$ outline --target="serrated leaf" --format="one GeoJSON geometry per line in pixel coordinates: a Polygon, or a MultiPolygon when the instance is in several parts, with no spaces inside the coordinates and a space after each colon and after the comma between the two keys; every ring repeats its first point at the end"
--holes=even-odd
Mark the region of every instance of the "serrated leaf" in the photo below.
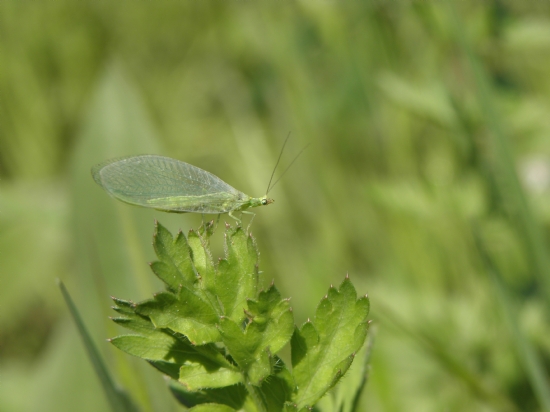
{"type": "Polygon", "coordinates": [[[131,301],[129,301],[113,297],[112,298],[116,306],[112,307],[113,309],[114,310],[120,313],[125,314],[133,314],[135,309],[135,304],[131,301]]]}
{"type": "Polygon", "coordinates": [[[244,317],[243,309],[247,298],[255,297],[257,285],[257,267],[258,253],[253,239],[246,236],[241,228],[233,229],[228,225],[226,232],[226,259],[222,260],[215,274],[208,246],[208,238],[212,233],[213,225],[207,225],[206,229],[201,229],[202,236],[191,230],[187,241],[181,232],[175,239],[162,225],[158,224],[155,239],[155,249],[160,260],[152,265],[153,270],[163,279],[172,290],[178,286],[180,291],[176,294],[164,293],[157,294],[154,299],[137,304],[139,314],[150,317],[156,327],[170,329],[185,335],[194,343],[203,344],[219,340],[219,334],[216,328],[219,311],[240,322],[244,317]],[[195,286],[190,285],[197,269],[199,283],[195,286]]]}
{"type": "Polygon", "coordinates": [[[232,320],[224,317],[220,321],[220,331],[223,341],[237,364],[247,372],[253,384],[258,385],[267,376],[271,374],[272,364],[272,353],[278,352],[291,338],[294,328],[293,315],[289,306],[288,300],[283,300],[276,288],[272,285],[268,290],[259,294],[258,301],[249,300],[247,313],[250,319],[244,330],[241,326],[232,320]]]}
{"type": "Polygon", "coordinates": [[[221,340],[216,326],[218,322],[218,316],[214,311],[209,302],[205,301],[203,297],[191,290],[185,287],[181,287],[179,296],[166,292],[155,295],[154,299],[142,302],[137,305],[136,311],[141,315],[148,316],[157,328],[167,328],[184,335],[194,344],[204,344],[221,340]]]}
{"type": "MultiPolygon", "coordinates": [[[[112,338],[110,341],[114,346],[127,353],[147,360],[158,361],[162,361],[175,364],[177,371],[185,359],[181,356],[191,350],[191,345],[185,345],[175,339],[171,339],[167,334],[163,339],[160,334],[154,337],[150,337],[134,335],[125,335],[112,338]]],[[[167,366],[162,370],[173,378],[178,379],[179,373],[174,375],[170,373],[167,366]]]]}
{"type": "Polygon", "coordinates": [[[126,328],[144,335],[148,335],[156,332],[156,328],[148,317],[142,316],[135,313],[136,307],[135,305],[128,307],[129,306],[123,307],[118,306],[112,308],[119,313],[120,317],[111,318],[114,322],[126,328]]]}
{"type": "MultiPolygon", "coordinates": [[[[183,335],[175,333],[167,329],[157,329],[148,317],[135,313],[124,313],[123,316],[111,319],[116,323],[140,334],[141,335],[125,335],[113,338],[111,342],[120,349],[129,354],[148,360],[153,366],[174,379],[179,379],[179,368],[187,361],[199,362],[220,367],[231,367],[232,365],[215,345],[204,345],[198,346],[194,345],[183,335]]],[[[137,305],[133,305],[134,310],[138,309],[137,305]]],[[[133,306],[126,306],[126,311],[133,306]]]]}
{"type": "Polygon", "coordinates": [[[369,309],[369,300],[365,296],[357,300],[356,291],[347,277],[340,287],[339,291],[331,287],[326,297],[322,299],[317,309],[314,321],[305,323],[301,329],[296,329],[291,341],[293,374],[298,389],[292,400],[298,409],[313,406],[340,378],[350,366],[354,356],[364,343],[368,327],[367,320],[369,309]]]}
{"type": "Polygon", "coordinates": [[[237,384],[242,382],[242,374],[236,369],[211,365],[207,363],[186,363],[180,369],[180,373],[179,380],[187,389],[192,391],[207,388],[220,388],[237,384]]]}
{"type": "Polygon", "coordinates": [[[226,256],[218,264],[216,276],[212,278],[205,278],[204,287],[213,295],[217,297],[223,308],[224,315],[238,323],[244,319],[244,310],[247,304],[246,300],[256,296],[258,284],[258,254],[257,247],[254,240],[251,236],[247,236],[241,227],[233,228],[227,224],[225,235],[225,246],[226,256]]]}
{"type": "Polygon", "coordinates": [[[188,287],[194,284],[197,279],[195,269],[192,260],[191,250],[184,235],[180,230],[174,239],[170,232],[159,223],[157,221],[153,243],[155,252],[159,260],[150,264],[153,271],[167,286],[169,290],[176,291],[182,283],[188,287]]]}
{"type": "Polygon", "coordinates": [[[254,239],[239,228],[225,227],[225,256],[215,268],[209,249],[209,240],[215,226],[211,222],[202,226],[198,232],[190,231],[187,240],[180,232],[175,238],[162,226],[158,224],[154,247],[160,259],[151,266],[168,287],[168,291],[157,294],[153,299],[138,303],[114,299],[119,316],[113,321],[139,334],[115,337],[112,343],[127,353],[144,358],[155,368],[180,382],[170,386],[182,404],[195,410],[225,410],[308,411],[344,374],[350,366],[366,335],[366,317],[368,313],[368,298],[357,299],[355,290],[347,278],[338,290],[331,287],[328,294],[319,304],[313,322],[308,322],[300,329],[296,329],[288,300],[282,299],[274,285],[258,294],[258,252],[254,239]],[[292,347],[292,375],[276,354],[290,339],[292,347]]]}
{"type": "Polygon", "coordinates": [[[199,277],[205,279],[212,279],[214,276],[214,265],[211,254],[206,242],[201,237],[198,233],[191,229],[188,234],[187,242],[192,251],[193,261],[196,270],[199,277]]]}

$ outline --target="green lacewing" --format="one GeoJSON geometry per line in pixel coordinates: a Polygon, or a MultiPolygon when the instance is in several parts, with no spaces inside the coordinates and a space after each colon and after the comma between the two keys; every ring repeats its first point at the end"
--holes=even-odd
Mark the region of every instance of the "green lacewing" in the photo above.
{"type": "Polygon", "coordinates": [[[239,222],[238,218],[234,216],[232,212],[238,212],[254,214],[246,209],[272,204],[274,200],[267,197],[268,193],[290,167],[306,147],[302,149],[275,183],[270,185],[288,138],[288,136],[284,144],[271,177],[265,196],[256,198],[251,197],[229,185],[218,177],[207,171],[182,161],[158,155],[147,155],[133,156],[113,159],[97,165],[92,168],[92,175],[95,181],[112,196],[121,201],[126,203],[168,212],[181,213],[219,214],[226,213],[239,222]]]}

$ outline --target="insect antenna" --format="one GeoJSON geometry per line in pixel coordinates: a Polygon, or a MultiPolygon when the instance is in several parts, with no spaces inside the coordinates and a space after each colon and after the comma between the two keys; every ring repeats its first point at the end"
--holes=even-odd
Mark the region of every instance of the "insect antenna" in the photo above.
{"type": "Polygon", "coordinates": [[[274,168],[268,184],[268,186],[266,190],[266,196],[270,189],[271,183],[273,179],[276,169],[279,163],[282,156],[282,154],[289,138],[291,133],[292,132],[289,132],[286,139],[285,140],[279,155],[278,159],[274,168]]]}
{"type": "MultiPolygon", "coordinates": [[[[266,196],[272,188],[277,184],[290,168],[293,164],[303,152],[303,151],[307,149],[311,143],[308,143],[294,158],[289,165],[283,172],[275,182],[271,186],[271,181],[275,172],[275,170],[277,166],[278,165],[282,154],[282,150],[273,172],[270,181],[270,183],[266,192],[266,196]]],[[[290,132],[286,139],[282,149],[284,149],[284,148],[290,136],[290,132]]]]}

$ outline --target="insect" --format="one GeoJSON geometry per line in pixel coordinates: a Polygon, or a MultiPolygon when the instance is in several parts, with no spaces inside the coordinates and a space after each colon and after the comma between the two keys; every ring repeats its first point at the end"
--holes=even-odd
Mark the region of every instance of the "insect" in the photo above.
{"type": "Polygon", "coordinates": [[[302,149],[275,183],[271,185],[276,168],[288,139],[287,136],[268,185],[265,197],[253,198],[239,191],[209,172],[187,163],[172,158],[155,155],[142,155],[113,159],[97,165],[92,168],[92,175],[95,181],[113,197],[126,203],[160,210],[165,212],[215,214],[227,213],[240,223],[240,219],[234,216],[232,212],[240,212],[255,215],[247,209],[271,204],[275,201],[267,197],[268,193],[286,172],[306,147],[302,149]]]}

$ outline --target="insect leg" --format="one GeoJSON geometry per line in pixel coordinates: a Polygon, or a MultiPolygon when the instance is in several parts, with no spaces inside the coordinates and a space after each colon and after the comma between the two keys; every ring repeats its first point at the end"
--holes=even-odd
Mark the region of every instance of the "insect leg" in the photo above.
{"type": "Polygon", "coordinates": [[[242,214],[252,215],[252,217],[247,228],[247,231],[249,231],[250,226],[255,215],[255,214],[256,213],[252,212],[246,210],[242,210],[244,211],[241,211],[241,216],[242,218],[242,214]]]}
{"type": "Polygon", "coordinates": [[[255,213],[251,212],[247,212],[247,214],[251,214],[252,216],[247,227],[247,233],[250,233],[250,228],[253,220],[255,216],[255,213]]]}
{"type": "Polygon", "coordinates": [[[232,214],[232,211],[231,211],[229,212],[228,213],[228,214],[230,217],[234,219],[240,224],[242,223],[240,219],[236,217],[232,214]]]}

